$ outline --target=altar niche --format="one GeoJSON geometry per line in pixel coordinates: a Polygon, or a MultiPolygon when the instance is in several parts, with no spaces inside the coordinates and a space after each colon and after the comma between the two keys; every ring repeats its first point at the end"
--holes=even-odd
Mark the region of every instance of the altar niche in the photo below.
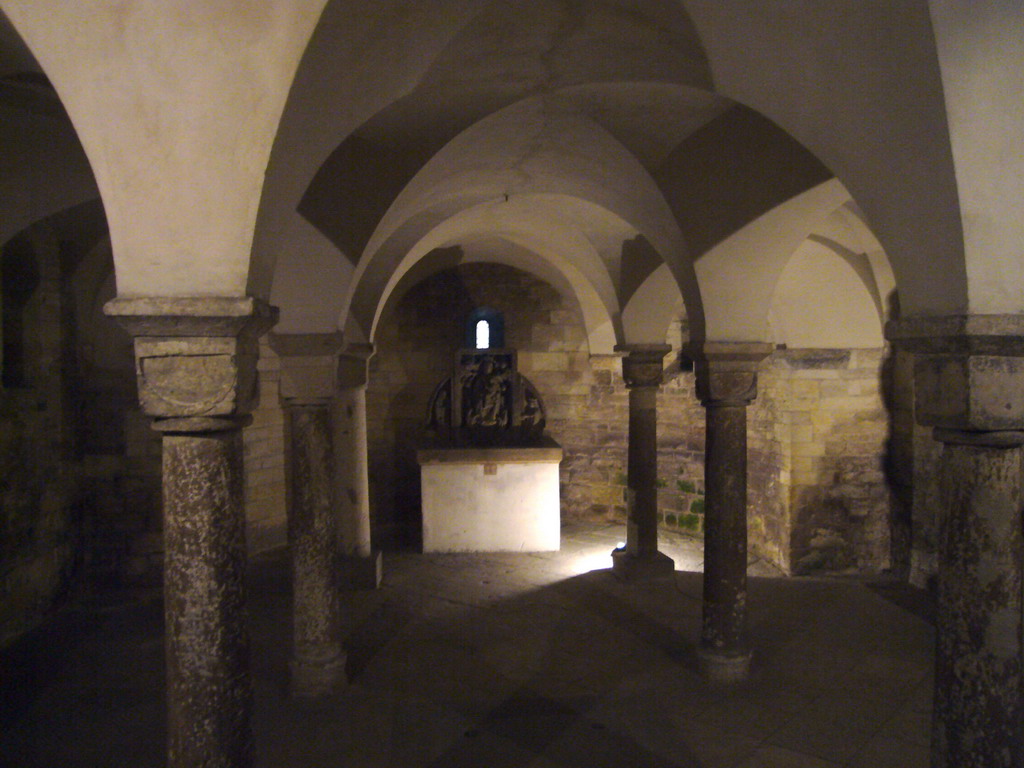
{"type": "Polygon", "coordinates": [[[466,347],[456,352],[452,373],[437,386],[428,407],[426,441],[416,454],[421,470],[424,551],[553,551],[560,547],[560,506],[558,466],[562,457],[561,447],[543,433],[546,421],[542,399],[534,386],[518,372],[517,350],[485,345],[503,342],[501,315],[483,307],[471,313],[466,322],[466,347]]]}

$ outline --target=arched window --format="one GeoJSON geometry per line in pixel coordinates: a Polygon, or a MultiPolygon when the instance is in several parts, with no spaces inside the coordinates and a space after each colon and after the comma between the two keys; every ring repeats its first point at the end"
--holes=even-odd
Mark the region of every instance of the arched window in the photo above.
{"type": "Polygon", "coordinates": [[[488,320],[482,319],[477,321],[475,335],[475,349],[486,349],[490,348],[490,324],[488,320]]]}
{"type": "Polygon", "coordinates": [[[466,323],[465,347],[479,350],[500,348],[504,347],[504,328],[503,317],[501,313],[488,307],[479,307],[471,312],[466,323]]]}

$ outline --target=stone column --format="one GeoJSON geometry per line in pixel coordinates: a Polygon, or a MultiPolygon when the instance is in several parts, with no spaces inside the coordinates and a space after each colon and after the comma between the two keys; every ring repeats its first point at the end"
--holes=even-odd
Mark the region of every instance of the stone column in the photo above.
{"type": "Polygon", "coordinates": [[[749,671],[751,652],[746,629],[747,556],[747,408],[756,396],[758,363],[771,352],[771,345],[755,343],[707,343],[694,346],[692,353],[695,361],[697,394],[706,410],[705,477],[705,526],[702,630],[698,652],[702,672],[711,680],[730,682],[744,679],[749,671]]]}
{"type": "Polygon", "coordinates": [[[665,576],[674,573],[674,562],[658,549],[657,428],[657,392],[663,380],[663,357],[672,349],[669,345],[622,345],[615,350],[627,353],[622,362],[623,377],[629,392],[629,414],[627,460],[627,538],[625,548],[613,551],[613,570],[617,575],[626,578],[665,576]]]}
{"type": "Polygon", "coordinates": [[[292,565],[293,619],[293,645],[290,686],[292,696],[307,698],[327,694],[344,684],[346,658],[342,645],[340,574],[337,540],[337,514],[334,490],[334,442],[332,416],[332,402],[336,392],[336,363],[341,344],[341,334],[271,334],[270,344],[281,360],[280,398],[284,412],[288,461],[286,466],[288,526],[292,565]]]}
{"type": "Polygon", "coordinates": [[[1022,674],[1024,539],[1022,533],[1024,500],[1024,316],[963,316],[901,320],[886,327],[889,338],[916,354],[914,370],[916,414],[920,424],[934,427],[934,437],[943,444],[940,475],[935,697],[932,727],[932,767],[985,766],[989,768],[1020,768],[1024,763],[1024,681],[1022,674]]]}
{"type": "Polygon", "coordinates": [[[163,437],[164,586],[168,716],[168,765],[172,768],[201,765],[248,766],[252,761],[251,708],[252,702],[244,581],[246,563],[243,471],[241,430],[256,399],[258,336],[273,324],[276,314],[267,304],[250,298],[113,299],[104,308],[134,336],[138,389],[142,407],[163,437]]]}
{"type": "Polygon", "coordinates": [[[376,589],[380,584],[382,576],[381,554],[372,549],[369,496],[366,400],[367,362],[374,352],[371,344],[358,345],[350,344],[338,360],[337,434],[337,466],[340,494],[339,542],[348,583],[352,589],[376,589]]]}

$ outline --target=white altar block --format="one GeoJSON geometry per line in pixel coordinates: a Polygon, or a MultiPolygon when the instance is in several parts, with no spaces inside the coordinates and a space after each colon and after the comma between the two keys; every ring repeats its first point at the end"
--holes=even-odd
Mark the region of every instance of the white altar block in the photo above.
{"type": "Polygon", "coordinates": [[[432,448],[418,450],[417,455],[421,471],[424,552],[557,551],[560,547],[560,515],[559,466],[563,450],[552,441],[541,447],[515,448],[432,448]]]}

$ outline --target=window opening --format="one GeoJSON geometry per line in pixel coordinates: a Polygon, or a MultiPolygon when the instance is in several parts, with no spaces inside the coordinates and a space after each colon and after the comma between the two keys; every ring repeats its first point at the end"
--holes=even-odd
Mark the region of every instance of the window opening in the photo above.
{"type": "Polygon", "coordinates": [[[464,348],[480,350],[498,349],[504,347],[504,323],[502,313],[488,307],[478,307],[469,313],[465,323],[464,348]]]}
{"type": "Polygon", "coordinates": [[[490,346],[490,323],[486,320],[479,320],[476,324],[476,331],[475,335],[476,341],[476,349],[488,349],[490,346]]]}

